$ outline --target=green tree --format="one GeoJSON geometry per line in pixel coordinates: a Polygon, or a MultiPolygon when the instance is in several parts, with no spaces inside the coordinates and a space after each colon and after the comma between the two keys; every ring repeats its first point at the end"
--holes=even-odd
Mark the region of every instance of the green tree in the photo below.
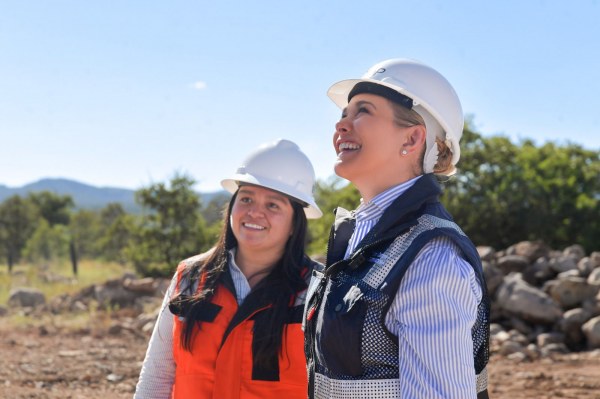
{"type": "Polygon", "coordinates": [[[136,201],[149,212],[143,217],[134,234],[133,246],[128,249],[128,254],[138,272],[144,275],[170,275],[176,262],[206,249],[209,244],[206,235],[206,226],[200,214],[200,199],[197,193],[192,190],[194,180],[184,175],[176,174],[168,184],[160,183],[154,184],[147,188],[142,188],[136,192],[136,201]]]}
{"type": "Polygon", "coordinates": [[[14,264],[20,260],[22,250],[35,229],[35,224],[37,217],[36,208],[28,201],[16,195],[5,200],[0,206],[0,250],[7,261],[9,272],[11,272],[14,264]]]}
{"type": "Polygon", "coordinates": [[[530,140],[524,140],[516,146],[508,138],[500,136],[483,137],[466,126],[461,141],[461,157],[459,174],[445,183],[445,193],[442,200],[460,225],[476,244],[487,245],[503,248],[522,240],[541,240],[553,247],[559,248],[575,243],[581,244],[589,251],[597,249],[596,237],[600,234],[600,211],[598,202],[600,198],[600,152],[586,150],[575,144],[560,146],[551,142],[538,147],[530,140]]]}
{"type": "Polygon", "coordinates": [[[517,190],[522,186],[520,167],[515,162],[519,149],[507,138],[498,136],[487,139],[466,127],[461,142],[461,155],[458,174],[443,184],[444,190],[442,201],[456,220],[475,243],[503,247],[526,238],[525,233],[518,228],[521,209],[522,196],[527,195],[517,190]]]}
{"type": "Polygon", "coordinates": [[[65,195],[60,195],[47,191],[31,193],[27,197],[37,208],[41,217],[48,221],[49,225],[52,226],[56,224],[68,225],[70,217],[70,210],[74,207],[74,203],[72,197],[65,195]]]}
{"type": "Polygon", "coordinates": [[[125,265],[127,258],[126,249],[132,237],[135,226],[135,220],[134,216],[127,214],[119,203],[112,203],[103,208],[100,213],[101,229],[98,245],[100,256],[104,259],[110,261],[115,261],[125,265]]]}
{"type": "Polygon", "coordinates": [[[96,212],[84,209],[79,209],[70,216],[69,226],[69,230],[74,247],[78,258],[93,258],[99,256],[99,251],[98,242],[100,238],[101,231],[100,224],[100,215],[96,212]]]}
{"type": "Polygon", "coordinates": [[[350,210],[354,209],[358,206],[360,198],[360,194],[353,185],[338,177],[334,177],[325,182],[318,180],[315,190],[315,198],[319,207],[323,212],[323,216],[318,219],[309,219],[308,242],[307,252],[313,256],[323,256],[326,252],[329,235],[335,216],[334,211],[338,206],[350,210]]]}
{"type": "Polygon", "coordinates": [[[40,219],[35,230],[32,235],[27,241],[23,251],[23,256],[30,262],[48,261],[66,258],[69,248],[70,235],[67,226],[60,224],[52,226],[44,219],[40,219]]]}
{"type": "Polygon", "coordinates": [[[221,222],[223,216],[224,208],[228,205],[231,195],[222,193],[217,195],[210,200],[207,205],[202,207],[201,214],[204,219],[208,225],[212,225],[216,222],[221,222]]]}

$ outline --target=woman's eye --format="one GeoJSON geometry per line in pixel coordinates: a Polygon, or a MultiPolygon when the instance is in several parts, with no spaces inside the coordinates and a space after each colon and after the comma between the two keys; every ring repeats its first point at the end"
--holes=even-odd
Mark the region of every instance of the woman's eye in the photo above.
{"type": "Polygon", "coordinates": [[[360,107],[357,109],[357,113],[369,113],[369,110],[365,107],[360,107]]]}
{"type": "Polygon", "coordinates": [[[238,200],[240,200],[240,202],[245,203],[249,203],[251,201],[249,197],[242,197],[238,200]]]}
{"type": "Polygon", "coordinates": [[[274,209],[279,209],[279,205],[275,203],[270,203],[269,206],[269,208],[274,209]]]}

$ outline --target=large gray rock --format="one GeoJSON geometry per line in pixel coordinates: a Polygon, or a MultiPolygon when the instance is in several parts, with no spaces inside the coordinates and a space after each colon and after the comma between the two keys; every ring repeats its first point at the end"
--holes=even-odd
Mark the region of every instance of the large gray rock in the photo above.
{"type": "Polygon", "coordinates": [[[11,306],[20,307],[33,307],[47,303],[46,302],[45,295],[40,291],[36,289],[30,288],[26,288],[22,287],[20,288],[16,288],[10,291],[9,296],[8,304],[11,306]]]}
{"type": "Polygon", "coordinates": [[[497,297],[497,301],[502,310],[507,314],[522,318],[526,321],[533,323],[552,324],[562,318],[562,311],[559,305],[555,302],[547,294],[523,281],[518,274],[513,274],[505,278],[503,283],[498,290],[497,297]]]}
{"type": "Polygon", "coordinates": [[[522,256],[528,259],[529,264],[530,263],[541,257],[547,257],[549,254],[549,249],[543,242],[539,241],[522,241],[508,248],[506,253],[522,256]]]}
{"type": "Polygon", "coordinates": [[[495,258],[496,253],[493,247],[489,246],[477,246],[477,251],[482,261],[487,262],[492,262],[495,258]]]}
{"type": "Polygon", "coordinates": [[[594,262],[596,266],[594,267],[600,267],[600,251],[594,251],[596,252],[592,252],[589,257],[590,257],[593,262],[594,262]]]}
{"type": "Polygon", "coordinates": [[[523,271],[522,275],[523,280],[532,285],[537,287],[542,286],[544,282],[553,278],[557,273],[551,268],[547,259],[541,257],[531,264],[523,271]]]}
{"type": "Polygon", "coordinates": [[[582,277],[579,270],[577,269],[573,269],[558,274],[556,277],[558,279],[565,279],[571,277],[582,277]]]}
{"type": "Polygon", "coordinates": [[[591,285],[595,285],[600,286],[600,268],[594,268],[596,269],[592,270],[588,277],[587,282],[591,285]]]}
{"type": "Polygon", "coordinates": [[[560,273],[575,269],[577,269],[577,264],[578,260],[577,260],[571,256],[567,256],[563,254],[557,257],[550,258],[549,265],[555,272],[560,273]]]}
{"type": "Polygon", "coordinates": [[[503,281],[504,275],[501,270],[496,267],[488,261],[483,261],[482,264],[485,279],[489,297],[491,298],[494,297],[497,289],[503,281]]]}
{"type": "Polygon", "coordinates": [[[584,277],[588,277],[593,270],[597,267],[598,267],[597,263],[590,257],[583,257],[577,264],[577,268],[579,271],[580,275],[584,277]]]}
{"type": "Polygon", "coordinates": [[[538,335],[536,339],[537,346],[541,348],[549,345],[550,344],[564,343],[565,337],[564,333],[554,332],[543,333],[538,335]]]}
{"type": "Polygon", "coordinates": [[[120,308],[126,307],[134,305],[135,301],[138,296],[136,293],[127,289],[123,285],[123,280],[111,280],[102,285],[94,286],[94,296],[100,305],[105,306],[117,306],[120,308]]]}
{"type": "Polygon", "coordinates": [[[139,279],[127,278],[123,279],[123,287],[128,290],[135,293],[142,295],[148,295],[150,296],[155,295],[156,290],[158,286],[158,282],[154,278],[149,277],[145,278],[139,279]]]}
{"type": "Polygon", "coordinates": [[[585,279],[580,277],[567,277],[554,280],[557,282],[551,286],[549,290],[549,294],[556,302],[560,304],[563,309],[571,309],[581,304],[586,299],[594,297],[598,291],[596,287],[589,285],[585,279]]]}
{"type": "Polygon", "coordinates": [[[584,300],[582,304],[582,308],[583,308],[590,313],[592,317],[599,316],[600,316],[600,291],[595,297],[584,300]]]}
{"type": "Polygon", "coordinates": [[[572,309],[564,313],[563,318],[560,320],[559,325],[560,330],[565,334],[565,342],[568,347],[574,350],[580,350],[584,349],[583,345],[584,339],[582,328],[583,324],[591,318],[591,314],[584,309],[580,308],[572,309]]]}
{"type": "Polygon", "coordinates": [[[584,249],[581,245],[575,244],[568,247],[563,250],[563,255],[570,257],[574,259],[576,263],[580,261],[586,255],[584,249]]]}
{"type": "Polygon", "coordinates": [[[505,275],[507,275],[512,272],[521,272],[525,270],[529,266],[529,262],[527,258],[523,256],[519,255],[506,255],[498,259],[496,264],[497,268],[501,270],[505,275]]]}
{"type": "Polygon", "coordinates": [[[585,335],[587,339],[588,347],[591,348],[600,348],[600,316],[598,316],[593,318],[588,321],[582,326],[582,330],[585,335]]]}

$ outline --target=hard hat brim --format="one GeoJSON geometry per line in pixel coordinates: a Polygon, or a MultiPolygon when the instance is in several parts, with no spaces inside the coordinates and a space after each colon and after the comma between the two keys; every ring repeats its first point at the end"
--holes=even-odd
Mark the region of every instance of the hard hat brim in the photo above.
{"type": "Polygon", "coordinates": [[[283,191],[280,188],[281,185],[276,182],[272,182],[265,178],[259,179],[252,175],[248,174],[236,174],[230,178],[222,180],[221,184],[224,189],[233,194],[237,191],[241,183],[245,183],[265,188],[282,194],[305,205],[304,210],[305,214],[308,219],[315,219],[320,218],[323,214],[313,199],[306,196],[299,192],[292,192],[291,190],[283,191]]]}

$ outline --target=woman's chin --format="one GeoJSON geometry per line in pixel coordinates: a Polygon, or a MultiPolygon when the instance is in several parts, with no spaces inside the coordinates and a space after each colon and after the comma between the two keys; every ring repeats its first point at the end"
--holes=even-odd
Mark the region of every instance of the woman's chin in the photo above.
{"type": "Polygon", "coordinates": [[[352,170],[351,165],[349,165],[347,161],[342,160],[338,158],[335,162],[334,167],[334,171],[336,175],[345,179],[350,180],[352,175],[352,170]]]}

